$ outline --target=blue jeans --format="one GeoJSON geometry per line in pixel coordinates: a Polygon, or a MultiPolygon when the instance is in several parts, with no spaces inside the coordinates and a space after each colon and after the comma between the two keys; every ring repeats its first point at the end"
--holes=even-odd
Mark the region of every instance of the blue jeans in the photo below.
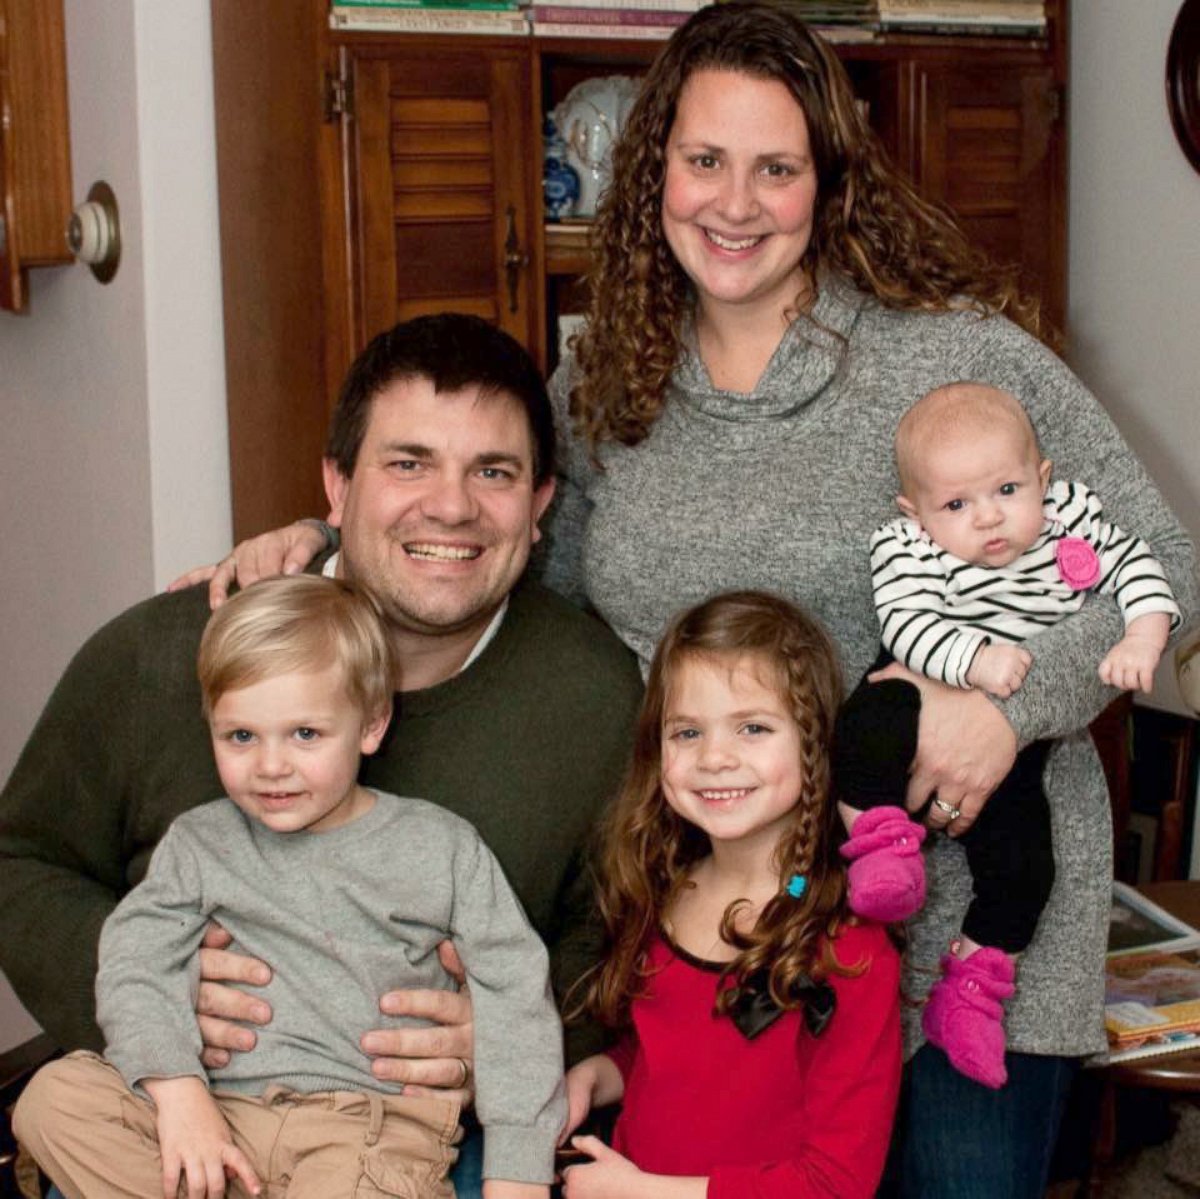
{"type": "MultiPolygon", "coordinates": [[[[467,1124],[466,1134],[459,1148],[459,1157],[451,1176],[456,1192],[457,1199],[481,1199],[482,1192],[483,1137],[479,1126],[473,1121],[467,1124]]],[[[63,1195],[55,1187],[51,1187],[45,1199],[64,1199],[63,1195]]]]}
{"type": "Polygon", "coordinates": [[[459,1158],[451,1174],[451,1180],[454,1185],[457,1199],[482,1199],[483,1135],[481,1128],[474,1119],[466,1119],[465,1124],[465,1136],[459,1147],[459,1158]]]}
{"type": "Polygon", "coordinates": [[[926,1044],[905,1067],[898,1118],[886,1182],[880,1193],[907,1199],[1043,1199],[1068,1090],[1081,1062],[1077,1058],[1007,1053],[1008,1084],[995,1092],[957,1073],[942,1051],[926,1044]]]}

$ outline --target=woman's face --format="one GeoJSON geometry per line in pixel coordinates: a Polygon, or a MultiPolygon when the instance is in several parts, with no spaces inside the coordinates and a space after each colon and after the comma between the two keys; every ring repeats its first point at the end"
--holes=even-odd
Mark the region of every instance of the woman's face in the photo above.
{"type": "Polygon", "coordinates": [[[785,84],[725,70],[702,70],[690,76],[683,86],[667,144],[667,160],[662,212],[664,234],[677,260],[696,288],[701,312],[709,317],[718,316],[723,308],[753,306],[772,316],[784,311],[804,288],[801,261],[811,236],[818,183],[804,114],[785,84]]]}

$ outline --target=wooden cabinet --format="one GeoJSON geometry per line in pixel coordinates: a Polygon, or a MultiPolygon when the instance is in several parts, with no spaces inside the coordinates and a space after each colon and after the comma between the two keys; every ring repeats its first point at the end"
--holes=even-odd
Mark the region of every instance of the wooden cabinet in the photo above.
{"type": "Polygon", "coordinates": [[[529,166],[540,157],[540,139],[533,140],[528,114],[531,62],[523,44],[480,51],[460,43],[435,51],[403,38],[386,44],[347,45],[341,55],[342,77],[350,99],[349,145],[351,209],[351,267],[358,341],[413,315],[448,310],[472,312],[496,323],[527,346],[534,343],[535,318],[531,252],[541,215],[540,195],[532,192],[529,166]]]}
{"type": "MultiPolygon", "coordinates": [[[[235,533],[240,537],[324,507],[318,464],[327,418],[346,366],[371,335],[408,316],[451,308],[479,313],[514,334],[546,368],[553,363],[557,314],[580,307],[578,277],[587,263],[585,240],[541,223],[541,118],[580,80],[597,74],[639,74],[659,48],[649,42],[331,32],[326,0],[212,0],[225,325],[235,533]]],[[[1041,295],[1047,317],[1061,328],[1065,312],[1065,164],[1066,0],[1048,0],[1049,36],[1043,41],[903,36],[838,47],[884,144],[928,196],[948,203],[996,258],[1019,266],[1026,286],[1041,295]]]]}
{"type": "Polygon", "coordinates": [[[28,307],[28,268],[72,262],[64,233],[73,208],[67,94],[64,18],[62,0],[0,0],[0,309],[23,311],[28,307]]]}

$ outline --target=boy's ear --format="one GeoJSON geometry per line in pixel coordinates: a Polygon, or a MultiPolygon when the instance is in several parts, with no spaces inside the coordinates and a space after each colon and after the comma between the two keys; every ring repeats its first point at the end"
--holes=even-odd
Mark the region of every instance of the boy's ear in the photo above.
{"type": "Polygon", "coordinates": [[[896,499],[896,503],[903,515],[914,521],[918,521],[919,519],[916,507],[905,495],[897,495],[896,499]]]}
{"type": "Polygon", "coordinates": [[[360,751],[365,757],[373,754],[379,747],[386,732],[392,716],[392,709],[390,704],[364,725],[360,741],[360,751]]]}
{"type": "Polygon", "coordinates": [[[1039,476],[1041,485],[1043,490],[1048,486],[1053,466],[1052,461],[1048,459],[1044,459],[1039,466],[1039,476]]]}

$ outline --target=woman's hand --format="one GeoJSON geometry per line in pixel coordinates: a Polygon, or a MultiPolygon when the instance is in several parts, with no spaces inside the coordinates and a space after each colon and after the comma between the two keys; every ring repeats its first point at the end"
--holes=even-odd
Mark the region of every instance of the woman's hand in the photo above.
{"type": "Polygon", "coordinates": [[[207,580],[209,584],[209,603],[216,610],[228,597],[230,587],[236,582],[242,589],[263,578],[300,573],[328,544],[320,522],[303,520],[241,542],[227,557],[217,564],[195,568],[171,582],[167,591],[180,590],[207,580]]]}
{"type": "Polygon", "coordinates": [[[226,1194],[226,1175],[238,1179],[252,1195],[259,1195],[262,1186],[248,1159],[234,1144],[228,1125],[203,1081],[194,1076],[140,1080],[157,1107],[156,1122],[162,1166],[163,1199],[177,1199],[182,1181],[187,1199],[218,1199],[226,1194]]]}
{"type": "Polygon", "coordinates": [[[370,1067],[375,1078],[403,1083],[406,1094],[431,1095],[458,1100],[466,1108],[473,1100],[473,1009],[461,962],[451,942],[441,942],[437,952],[444,968],[457,979],[463,988],[457,992],[438,990],[396,990],[382,996],[380,1010],[389,1015],[411,1016],[434,1021],[434,1026],[372,1030],[360,1037],[360,1046],[373,1060],[370,1067]]]}
{"type": "Polygon", "coordinates": [[[199,952],[200,978],[196,1008],[197,1022],[204,1046],[200,1060],[209,1069],[227,1066],[233,1052],[252,1050],[257,1041],[254,1032],[237,1021],[262,1025],[268,1024],[273,1013],[267,1001],[225,984],[234,983],[250,986],[265,986],[271,979],[271,969],[261,960],[227,950],[233,938],[219,924],[209,923],[199,952]]]}
{"type": "Polygon", "coordinates": [[[1014,765],[1017,751],[1017,736],[1001,711],[981,691],[966,691],[927,679],[894,662],[870,677],[872,681],[897,677],[917,686],[921,694],[917,754],[911,771],[906,803],[909,810],[916,813],[936,795],[927,817],[931,827],[944,829],[952,836],[959,836],[969,830],[992,793],[1014,765]]]}

